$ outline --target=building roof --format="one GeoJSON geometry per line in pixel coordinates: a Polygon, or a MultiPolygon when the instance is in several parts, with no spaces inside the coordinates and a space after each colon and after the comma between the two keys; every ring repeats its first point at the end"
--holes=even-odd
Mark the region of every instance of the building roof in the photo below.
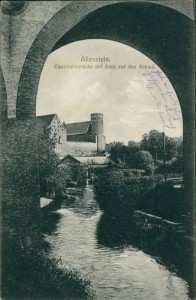
{"type": "Polygon", "coordinates": [[[36,117],[37,123],[36,121],[37,127],[38,130],[43,130],[43,127],[48,128],[50,125],[52,121],[56,114],[49,114],[51,115],[46,115],[38,116],[36,117]]]}
{"type": "Polygon", "coordinates": [[[109,158],[106,156],[75,156],[75,160],[76,159],[82,163],[82,164],[95,165],[107,165],[109,161],[109,158]]]}
{"type": "Polygon", "coordinates": [[[67,134],[67,135],[71,135],[82,134],[87,133],[89,129],[89,127],[91,123],[90,121],[84,121],[86,122],[82,122],[76,123],[66,124],[67,134]]]}
{"type": "Polygon", "coordinates": [[[81,161],[80,161],[72,156],[72,155],[69,154],[67,155],[62,159],[61,160],[59,164],[60,164],[65,161],[69,159],[70,161],[70,159],[74,162],[81,164],[81,161]]]}

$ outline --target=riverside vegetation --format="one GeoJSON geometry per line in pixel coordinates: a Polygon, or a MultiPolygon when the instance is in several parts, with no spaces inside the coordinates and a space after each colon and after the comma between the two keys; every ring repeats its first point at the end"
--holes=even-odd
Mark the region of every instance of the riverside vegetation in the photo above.
{"type": "MultiPolygon", "coordinates": [[[[26,199],[19,200],[14,204],[2,201],[2,222],[3,226],[1,236],[2,241],[1,258],[2,258],[1,275],[2,295],[3,299],[93,299],[95,294],[91,287],[89,280],[77,271],[69,267],[63,265],[61,259],[57,259],[51,258],[48,251],[49,245],[44,241],[44,237],[41,232],[43,227],[43,214],[36,209],[34,204],[30,202],[35,201],[26,194],[26,199]]],[[[66,196],[66,184],[67,180],[71,175],[80,178],[81,169],[73,170],[72,174],[63,168],[58,167],[58,159],[53,150],[53,142],[48,138],[50,133],[46,130],[38,139],[38,145],[40,180],[40,196],[45,196],[49,193],[55,193],[55,200],[66,196]]]]}
{"type": "Polygon", "coordinates": [[[110,143],[107,147],[107,151],[110,152],[110,161],[108,167],[103,170],[98,170],[95,174],[94,187],[97,201],[101,209],[110,214],[114,214],[133,213],[134,209],[139,209],[152,214],[175,221],[180,220],[182,214],[188,213],[189,208],[184,205],[184,191],[183,187],[177,189],[173,188],[173,180],[169,181],[164,181],[164,173],[166,170],[167,178],[183,177],[183,163],[182,138],[170,138],[165,135],[165,143],[166,153],[163,152],[163,133],[153,130],[148,133],[143,135],[141,142],[137,143],[131,140],[127,146],[120,142],[110,143]],[[164,167],[164,154],[166,162],[164,167]]]}
{"type": "MultiPolygon", "coordinates": [[[[11,211],[8,203],[3,203],[2,207],[3,225],[2,239],[3,243],[2,252],[2,295],[5,299],[30,298],[41,299],[64,298],[73,299],[94,298],[95,296],[88,279],[83,277],[78,271],[63,266],[61,260],[53,259],[50,258],[47,250],[48,246],[44,241],[43,235],[41,234],[42,222],[42,216],[36,211],[31,211],[28,204],[19,206],[18,209],[11,211]]],[[[140,144],[132,142],[129,146],[125,146],[120,143],[116,143],[109,145],[107,150],[110,154],[111,158],[109,165],[106,169],[95,170],[94,188],[97,201],[100,207],[109,215],[128,214],[132,214],[134,209],[137,208],[148,210],[148,212],[161,214],[165,217],[174,215],[169,212],[176,208],[176,204],[171,206],[171,197],[168,198],[168,204],[166,204],[167,195],[171,195],[171,187],[166,183],[162,183],[163,163],[161,137],[159,133],[153,131],[143,137],[143,141],[140,144]]],[[[77,167],[70,169],[67,166],[59,167],[59,161],[53,150],[53,142],[49,137],[49,133],[46,129],[43,134],[39,136],[38,141],[40,192],[40,196],[46,196],[51,194],[55,194],[55,199],[66,198],[66,191],[67,185],[70,180],[82,181],[84,174],[84,169],[77,167]]],[[[182,162],[181,145],[178,140],[176,145],[173,140],[167,139],[168,154],[167,161],[167,169],[179,176],[182,171],[182,162]]],[[[172,200],[183,195],[173,193],[172,200]]],[[[178,217],[177,211],[175,216],[178,217]]]]}
{"type": "Polygon", "coordinates": [[[135,209],[141,210],[148,213],[153,214],[172,221],[180,221],[181,215],[187,213],[189,209],[184,206],[184,201],[183,188],[177,189],[173,189],[173,182],[164,182],[163,175],[155,176],[140,175],[142,174],[140,172],[134,174],[131,170],[119,169],[114,166],[113,167],[99,171],[94,181],[94,188],[97,202],[102,210],[108,214],[114,215],[125,214],[125,215],[132,214],[135,209]]]}

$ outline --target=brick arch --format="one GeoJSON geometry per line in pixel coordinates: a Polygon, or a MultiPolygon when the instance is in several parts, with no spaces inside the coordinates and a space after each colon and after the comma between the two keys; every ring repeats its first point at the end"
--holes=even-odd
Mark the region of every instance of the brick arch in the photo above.
{"type": "MultiPolygon", "coordinates": [[[[16,113],[17,119],[28,119],[35,116],[36,98],[40,76],[45,62],[50,52],[64,45],[74,41],[93,38],[103,38],[116,41],[130,46],[142,52],[150,58],[165,72],[172,83],[178,95],[178,91],[179,79],[175,80],[177,73],[173,71],[179,69],[179,64],[176,69],[176,62],[180,61],[177,56],[187,56],[187,52],[181,54],[178,46],[178,52],[171,50],[176,49],[175,41],[171,42],[173,39],[171,27],[178,27],[178,23],[190,27],[191,20],[169,8],[163,7],[159,4],[143,3],[118,3],[114,4],[114,1],[100,2],[91,3],[74,1],[56,13],[43,28],[34,41],[28,53],[24,64],[19,82],[16,107],[16,113]],[[166,36],[168,40],[167,42],[170,47],[169,53],[165,53],[166,47],[162,47],[161,53],[161,43],[166,36]],[[157,26],[158,21],[165,22],[163,28],[157,26]],[[153,19],[149,19],[149,14],[153,15],[153,19]],[[170,54],[175,52],[175,56],[170,54]],[[148,27],[148,31],[144,30],[148,27]],[[159,33],[157,35],[152,33],[159,33]]],[[[184,41],[186,34],[182,37],[185,44],[189,41],[184,41]]],[[[189,49],[190,45],[185,47],[189,49]]],[[[191,63],[189,58],[188,63],[191,63]]],[[[182,100],[180,103],[183,106],[182,100]]]]}
{"type": "Polygon", "coordinates": [[[36,111],[36,102],[37,90],[42,70],[49,53],[62,46],[77,40],[101,38],[116,41],[130,46],[142,52],[156,63],[168,77],[176,92],[182,109],[183,121],[185,163],[185,182],[187,187],[189,202],[193,199],[193,188],[194,184],[193,179],[194,166],[193,162],[194,156],[193,148],[194,140],[194,93],[193,89],[194,81],[192,64],[194,55],[193,46],[193,31],[194,22],[190,19],[174,10],[157,4],[137,2],[125,3],[114,3],[114,1],[107,1],[105,4],[101,1],[86,2],[74,1],[56,13],[43,28],[34,41],[27,55],[22,71],[19,83],[16,108],[17,119],[29,119],[35,117],[36,111]]]}

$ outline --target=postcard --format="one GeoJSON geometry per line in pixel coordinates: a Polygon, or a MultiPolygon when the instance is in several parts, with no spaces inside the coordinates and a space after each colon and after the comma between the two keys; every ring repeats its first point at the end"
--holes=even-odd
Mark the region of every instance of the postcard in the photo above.
{"type": "Polygon", "coordinates": [[[1,242],[1,299],[115,299],[184,300],[195,299],[194,278],[195,259],[194,144],[194,1],[161,1],[111,1],[1,1],[1,102],[1,162],[1,215],[2,219],[1,242]]]}

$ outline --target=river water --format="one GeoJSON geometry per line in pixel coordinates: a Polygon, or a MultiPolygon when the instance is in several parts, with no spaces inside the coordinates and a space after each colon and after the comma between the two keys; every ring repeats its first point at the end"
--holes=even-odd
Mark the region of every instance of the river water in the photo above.
{"type": "Polygon", "coordinates": [[[175,273],[170,270],[163,264],[158,263],[157,259],[149,255],[127,242],[119,231],[115,239],[115,231],[118,231],[118,224],[112,228],[112,223],[107,224],[107,218],[105,219],[103,212],[100,211],[96,202],[94,199],[93,186],[88,186],[84,188],[73,188],[68,189],[70,199],[70,203],[62,202],[60,209],[52,213],[49,218],[55,219],[55,226],[44,236],[51,246],[50,255],[54,257],[61,257],[65,265],[69,265],[88,277],[91,281],[93,289],[96,291],[97,299],[115,299],[119,300],[123,299],[127,300],[131,299],[146,300],[185,300],[189,299],[188,292],[188,284],[175,273]],[[114,235],[111,241],[110,234],[114,235]]]}

